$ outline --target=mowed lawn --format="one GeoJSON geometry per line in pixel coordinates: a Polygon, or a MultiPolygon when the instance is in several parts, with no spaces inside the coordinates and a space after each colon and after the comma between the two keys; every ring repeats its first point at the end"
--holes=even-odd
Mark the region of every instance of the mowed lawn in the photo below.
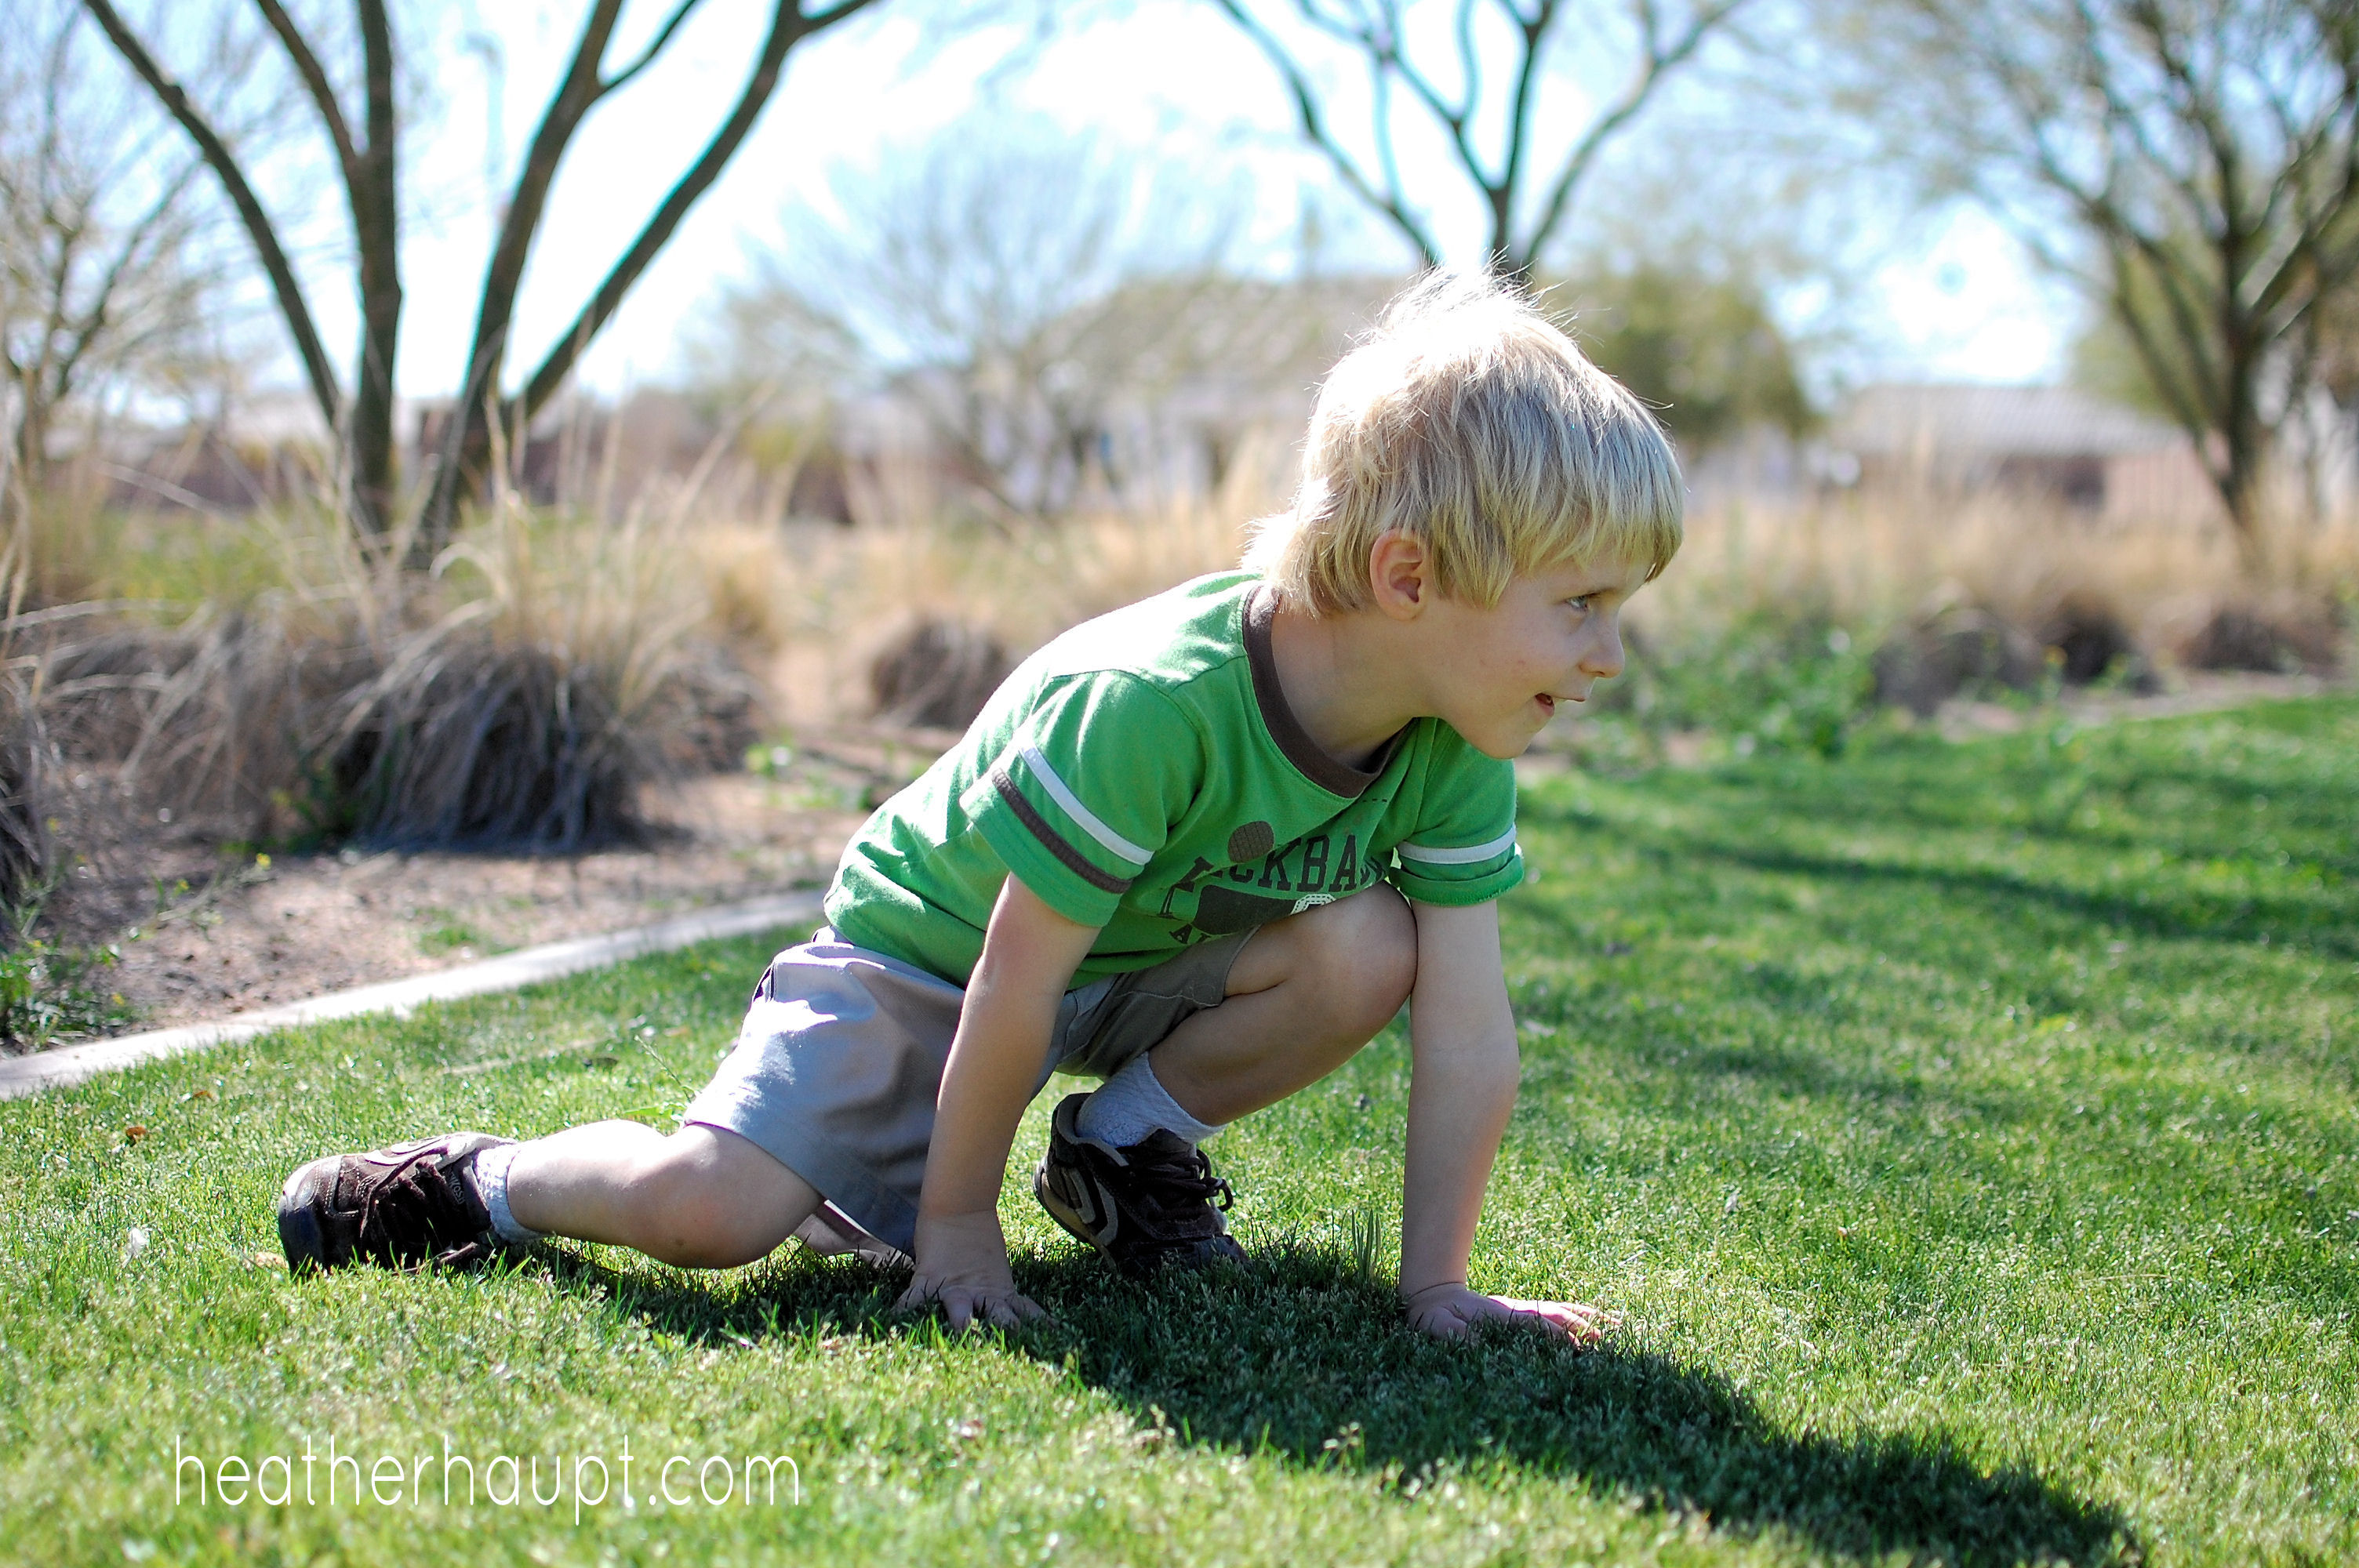
{"type": "Polygon", "coordinates": [[[1388,1293],[1408,1062],[1389,1034],[1327,1084],[1232,1130],[1215,1146],[1259,1271],[1142,1288],[1110,1279],[1034,1209],[1027,1184],[1049,1100],[1033,1108],[1005,1205],[1020,1281],[1060,1321],[1020,1336],[957,1338],[888,1314],[895,1280],[790,1248],[753,1270],[698,1277],[571,1245],[492,1274],[290,1278],[271,1265],[276,1187],[299,1160],[455,1126],[531,1135],[604,1114],[670,1115],[729,1039],[766,944],[732,943],[408,1020],[318,1028],[0,1107],[0,1562],[70,1562],[1779,1563],[1800,1562],[2344,1563],[2359,1554],[2359,702],[2343,697],[2071,734],[2056,729],[1962,746],[1904,741],[1845,761],[1758,759],[1723,771],[1534,782],[1522,817],[1536,881],[1505,906],[1526,1079],[1473,1261],[1480,1286],[1605,1302],[1627,1315],[1608,1347],[1580,1355],[1520,1332],[1446,1346],[1407,1331],[1388,1293]],[[1353,1235],[1375,1211],[1388,1228],[1373,1279],[1353,1235]]]}

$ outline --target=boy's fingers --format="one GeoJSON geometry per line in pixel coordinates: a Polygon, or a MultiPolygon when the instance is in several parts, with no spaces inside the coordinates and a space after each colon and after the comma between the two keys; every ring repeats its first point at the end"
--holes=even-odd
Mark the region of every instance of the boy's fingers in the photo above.
{"type": "Polygon", "coordinates": [[[1418,1328],[1431,1335],[1447,1339],[1464,1338],[1470,1325],[1461,1314],[1446,1306],[1435,1305],[1418,1314],[1413,1321],[1418,1328]]]}
{"type": "Polygon", "coordinates": [[[952,1330],[963,1329],[973,1317],[976,1294],[971,1288],[955,1285],[945,1285],[934,1279],[919,1276],[905,1291],[892,1309],[897,1314],[922,1312],[933,1306],[941,1307],[952,1330]]]}
{"type": "Polygon", "coordinates": [[[938,1286],[929,1281],[912,1284],[896,1304],[896,1312],[916,1311],[938,1304],[943,1311],[950,1328],[955,1332],[986,1325],[1012,1329],[1029,1320],[1054,1322],[1049,1313],[1018,1292],[1001,1293],[969,1286],[938,1286]]]}
{"type": "Polygon", "coordinates": [[[1027,1297],[1017,1292],[988,1298],[984,1310],[990,1323],[1001,1327],[1015,1328],[1027,1322],[1054,1323],[1052,1315],[1027,1297]]]}
{"type": "Polygon", "coordinates": [[[1603,1331],[1621,1322],[1618,1314],[1588,1304],[1504,1298],[1485,1298],[1492,1305],[1509,1317],[1544,1324],[1566,1335],[1578,1343],[1593,1343],[1603,1337],[1603,1331]]]}

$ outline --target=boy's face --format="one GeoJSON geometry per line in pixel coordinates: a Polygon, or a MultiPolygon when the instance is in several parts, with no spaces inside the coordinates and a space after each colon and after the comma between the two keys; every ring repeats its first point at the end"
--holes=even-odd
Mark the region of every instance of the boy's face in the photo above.
{"type": "Polygon", "coordinates": [[[1434,708],[1472,745],[1494,758],[1517,757],[1564,703],[1585,701],[1595,682],[1619,675],[1625,664],[1619,622],[1622,607],[1647,579],[1647,562],[1608,558],[1551,568],[1515,579],[1496,604],[1486,609],[1436,596],[1420,617],[1429,638],[1434,708]]]}

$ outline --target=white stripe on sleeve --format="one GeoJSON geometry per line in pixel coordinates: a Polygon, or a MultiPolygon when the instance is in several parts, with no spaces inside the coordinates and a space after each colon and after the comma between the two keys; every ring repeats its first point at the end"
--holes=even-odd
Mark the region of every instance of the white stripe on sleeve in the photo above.
{"type": "Polygon", "coordinates": [[[1057,804],[1096,841],[1113,854],[1136,866],[1145,867],[1151,858],[1150,852],[1125,838],[1090,811],[1054,770],[1037,746],[1027,745],[1021,749],[1019,755],[1057,804]]]}
{"type": "Polygon", "coordinates": [[[1516,831],[1512,826],[1505,836],[1487,843],[1462,848],[1430,848],[1404,843],[1397,847],[1397,853],[1405,860],[1439,865],[1466,865],[1491,860],[1513,849],[1516,842],[1516,831]]]}

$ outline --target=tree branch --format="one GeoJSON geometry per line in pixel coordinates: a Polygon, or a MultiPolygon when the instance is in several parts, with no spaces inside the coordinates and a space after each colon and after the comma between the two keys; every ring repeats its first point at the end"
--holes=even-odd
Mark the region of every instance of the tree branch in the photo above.
{"type": "Polygon", "coordinates": [[[1746,0],[1717,0],[1698,9],[1686,29],[1669,49],[1661,49],[1655,38],[1650,0],[1638,0],[1647,30],[1647,57],[1614,108],[1592,124],[1570,153],[1547,198],[1540,218],[1522,249],[1526,256],[1538,257],[1563,217],[1572,192],[1608,140],[1643,108],[1667,72],[1683,62],[1699,49],[1707,37],[1745,4],[1746,0]]]}
{"type": "Polygon", "coordinates": [[[194,170],[190,165],[166,185],[161,195],[128,229],[108,265],[102,271],[88,307],[68,332],[68,343],[55,363],[52,380],[58,402],[70,392],[81,362],[114,319],[112,313],[114,297],[126,274],[139,263],[149,241],[172,214],[194,170]]]}
{"type": "Polygon", "coordinates": [[[1380,59],[1371,55],[1368,60],[1371,94],[1371,128],[1385,184],[1386,210],[1405,212],[1407,209],[1406,189],[1399,170],[1392,115],[1391,80],[1380,59]]]}
{"type": "Polygon", "coordinates": [[[1245,32],[1279,72],[1295,101],[1304,136],[1325,156],[1349,188],[1365,202],[1388,219],[1416,250],[1424,266],[1440,265],[1440,248],[1396,192],[1380,193],[1326,127],[1314,91],[1305,71],[1278,40],[1236,0],[1214,0],[1221,9],[1245,32]]]}
{"type": "Polygon", "coordinates": [[[728,117],[690,168],[675,185],[591,298],[535,371],[516,401],[522,420],[528,421],[560,388],[590,341],[604,325],[634,283],[735,152],[776,88],[788,52],[797,42],[862,10],[874,0],[842,0],[816,19],[800,16],[796,0],[777,0],[771,28],[752,73],[728,117]]]}
{"type": "Polygon", "coordinates": [[[569,143],[587,112],[605,89],[600,79],[600,65],[624,0],[597,0],[587,17],[568,68],[542,116],[513,189],[479,297],[478,316],[466,373],[458,395],[459,416],[451,422],[444,460],[446,468],[457,462],[462,429],[475,420],[479,404],[496,392],[496,379],[512,322],[515,299],[549,194],[569,143]]]}
{"type": "Polygon", "coordinates": [[[668,47],[673,36],[693,10],[701,4],[701,0],[682,0],[638,58],[618,74],[601,82],[598,89],[599,97],[622,88],[642,71],[668,47]]]}
{"type": "Polygon", "coordinates": [[[328,132],[348,188],[358,185],[362,178],[360,156],[332,86],[321,65],[278,0],[255,0],[258,8],[284,48],[312,100],[328,132]]]}
{"type": "Polygon", "coordinates": [[[334,371],[324,351],[299,286],[269,219],[229,148],[176,81],[167,76],[106,0],[82,0],[118,51],[189,135],[223,185],[256,250],[306,371],[317,406],[332,431],[341,424],[342,400],[334,371]]]}
{"type": "MultiPolygon", "coordinates": [[[[1523,37],[1524,51],[1510,101],[1508,151],[1501,185],[1509,203],[1502,208],[1494,222],[1501,246],[1511,237],[1506,225],[1512,221],[1512,198],[1520,182],[1525,157],[1528,146],[1532,95],[1548,30],[1554,21],[1557,0],[1542,0],[1529,19],[1517,13],[1510,4],[1506,7],[1523,37]]],[[[1523,260],[1526,266],[1538,258],[1528,254],[1523,260]]]]}
{"type": "Polygon", "coordinates": [[[403,298],[399,265],[398,124],[395,92],[395,49],[386,0],[354,0],[362,42],[366,146],[358,157],[358,179],[350,186],[363,327],[344,452],[353,523],[367,540],[380,539],[391,529],[394,479],[394,373],[403,298]]]}

